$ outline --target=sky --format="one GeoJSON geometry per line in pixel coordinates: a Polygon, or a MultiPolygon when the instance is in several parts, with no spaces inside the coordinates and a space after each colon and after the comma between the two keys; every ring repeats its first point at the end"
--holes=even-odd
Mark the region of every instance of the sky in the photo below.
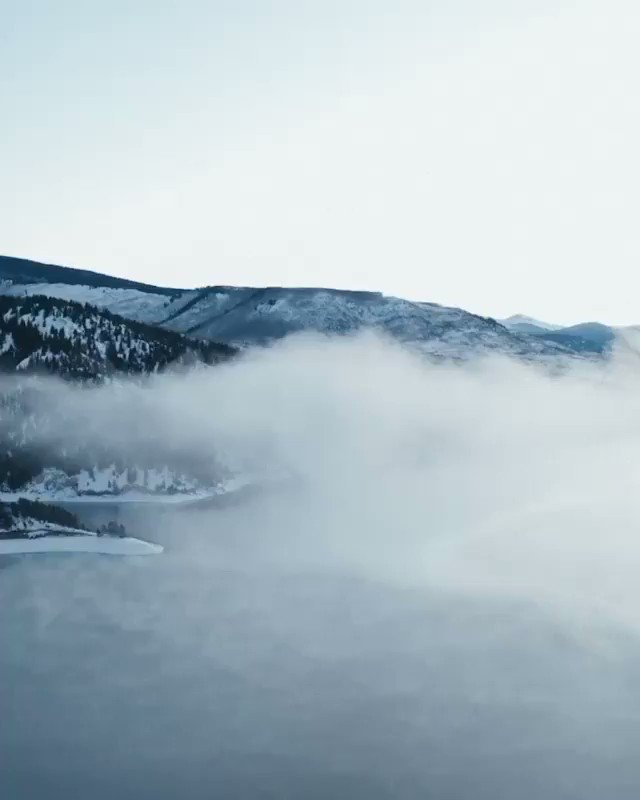
{"type": "Polygon", "coordinates": [[[640,106],[638,102],[640,11],[631,0],[487,0],[481,4],[470,0],[111,0],[0,0],[0,253],[96,270],[156,284],[186,287],[215,284],[302,285],[366,289],[459,307],[500,318],[520,311],[559,324],[595,319],[614,324],[640,323],[635,292],[640,261],[640,106]]]}

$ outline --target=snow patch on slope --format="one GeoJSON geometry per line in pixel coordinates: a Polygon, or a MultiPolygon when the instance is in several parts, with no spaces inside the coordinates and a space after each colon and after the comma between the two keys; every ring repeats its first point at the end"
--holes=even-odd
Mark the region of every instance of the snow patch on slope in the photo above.
{"type": "Polygon", "coordinates": [[[0,287],[0,294],[17,297],[40,295],[93,305],[124,317],[147,323],[157,322],[167,316],[171,311],[173,305],[171,298],[166,295],[156,294],[133,289],[116,288],[69,284],[36,283],[32,284],[5,284],[0,287]]]}

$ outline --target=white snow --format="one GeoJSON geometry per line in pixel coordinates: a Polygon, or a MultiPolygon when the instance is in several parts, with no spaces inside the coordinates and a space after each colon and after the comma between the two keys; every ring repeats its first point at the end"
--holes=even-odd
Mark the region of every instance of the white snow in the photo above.
{"type": "Polygon", "coordinates": [[[22,498],[33,501],[50,502],[97,503],[110,503],[117,504],[126,502],[176,504],[210,498],[227,492],[213,489],[184,493],[168,494],[150,493],[136,490],[126,491],[121,494],[78,494],[72,490],[62,490],[48,493],[36,491],[0,491],[0,502],[16,502],[22,498]]]}
{"type": "Polygon", "coordinates": [[[36,295],[41,295],[94,305],[125,317],[146,322],[153,322],[171,312],[169,296],[145,292],[135,289],[96,287],[84,285],[43,283],[5,285],[0,287],[0,293],[10,296],[20,297],[36,295]]]}
{"type": "MultiPolygon", "coordinates": [[[[219,495],[217,491],[203,491],[186,494],[151,494],[134,490],[118,495],[114,494],[96,495],[71,495],[63,497],[56,496],[48,498],[41,495],[30,499],[51,500],[62,500],[66,503],[109,503],[118,504],[123,503],[176,504],[187,503],[210,498],[219,495]]],[[[0,492],[0,499],[4,499],[4,495],[0,492]]],[[[19,497],[25,497],[25,494],[20,494],[19,497]]]]}
{"type": "Polygon", "coordinates": [[[28,284],[0,285],[0,293],[18,297],[39,294],[93,304],[129,319],[150,323],[181,333],[233,344],[242,348],[290,333],[309,330],[328,334],[347,333],[363,328],[372,328],[419,347],[424,354],[442,357],[467,358],[484,351],[498,351],[525,357],[556,357],[574,353],[559,344],[520,335],[525,324],[535,325],[546,330],[557,330],[558,326],[519,314],[501,321],[501,325],[458,309],[369,292],[351,293],[339,290],[238,287],[219,287],[215,290],[186,290],[173,297],[131,289],[38,283],[28,284]]]}
{"type": "Polygon", "coordinates": [[[11,501],[24,497],[31,500],[81,500],[122,502],[132,500],[138,502],[150,501],[177,502],[212,496],[228,491],[225,483],[207,486],[192,478],[172,471],[166,466],[159,468],[138,468],[119,470],[112,464],[106,467],[80,470],[77,474],[68,475],[59,469],[46,468],[35,478],[16,492],[0,491],[0,500],[11,501]]]}
{"type": "Polygon", "coordinates": [[[82,535],[45,535],[32,538],[0,539],[0,555],[60,552],[93,553],[119,555],[150,555],[162,553],[164,548],[160,545],[129,537],[116,537],[86,534],[82,535]]]}
{"type": "Polygon", "coordinates": [[[18,531],[30,537],[35,537],[60,534],[67,535],[93,535],[93,533],[84,529],[78,529],[60,525],[59,524],[35,519],[30,517],[18,517],[13,519],[12,528],[13,531],[18,531]]]}
{"type": "Polygon", "coordinates": [[[500,321],[504,326],[510,329],[514,326],[523,325],[531,325],[549,331],[559,330],[562,326],[560,326],[546,322],[521,314],[516,314],[500,321]]]}
{"type": "MultiPolygon", "coordinates": [[[[136,486],[124,485],[121,492],[108,490],[108,481],[113,473],[107,472],[106,476],[100,470],[95,470],[106,483],[105,493],[99,494],[96,487],[102,484],[90,483],[82,483],[82,489],[86,490],[90,485],[90,493],[79,493],[81,485],[76,483],[74,476],[69,477],[58,470],[46,468],[39,478],[15,492],[0,490],[0,502],[15,502],[22,498],[29,500],[49,502],[59,501],[79,503],[151,503],[176,504],[193,502],[235,492],[255,482],[253,478],[242,475],[233,476],[211,487],[187,488],[183,487],[178,491],[146,491],[136,486]]],[[[155,472],[161,475],[162,471],[155,472]]]]}
{"type": "Polygon", "coordinates": [[[4,354],[4,353],[8,352],[15,347],[13,337],[11,333],[6,333],[4,339],[0,347],[0,355],[4,354]]]}

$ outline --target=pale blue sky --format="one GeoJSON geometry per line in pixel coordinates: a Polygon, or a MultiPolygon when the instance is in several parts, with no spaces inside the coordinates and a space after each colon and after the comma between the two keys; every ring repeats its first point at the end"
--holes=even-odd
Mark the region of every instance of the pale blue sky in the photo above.
{"type": "Polygon", "coordinates": [[[185,286],[219,283],[341,286],[372,289],[455,305],[500,317],[518,310],[561,323],[594,318],[617,323],[640,322],[636,293],[640,261],[640,178],[638,98],[640,14],[631,0],[552,2],[545,0],[414,0],[284,0],[82,1],[0,0],[0,249],[2,253],[91,268],[154,283],[185,286]]]}

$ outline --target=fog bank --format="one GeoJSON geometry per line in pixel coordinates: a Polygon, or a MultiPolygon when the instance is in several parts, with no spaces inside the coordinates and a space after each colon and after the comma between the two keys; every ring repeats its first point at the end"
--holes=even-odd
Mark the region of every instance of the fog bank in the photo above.
{"type": "Polygon", "coordinates": [[[60,383],[47,384],[48,398],[81,423],[64,431],[65,436],[114,437],[124,448],[149,437],[262,478],[274,478],[262,492],[230,507],[205,510],[132,511],[128,529],[164,544],[165,554],[149,560],[25,559],[2,569],[0,617],[14,644],[0,655],[0,676],[13,692],[0,740],[13,765],[5,775],[11,789],[47,799],[86,790],[95,798],[307,797],[567,798],[636,797],[640,775],[637,760],[640,708],[634,687],[638,667],[640,419],[640,372],[628,349],[606,363],[577,363],[552,372],[494,357],[465,365],[432,363],[374,336],[327,340],[302,336],[245,356],[235,363],[182,376],[157,376],[149,384],[113,385],[80,391],[60,383]],[[62,715],[72,723],[62,736],[57,721],[62,715]]]}

